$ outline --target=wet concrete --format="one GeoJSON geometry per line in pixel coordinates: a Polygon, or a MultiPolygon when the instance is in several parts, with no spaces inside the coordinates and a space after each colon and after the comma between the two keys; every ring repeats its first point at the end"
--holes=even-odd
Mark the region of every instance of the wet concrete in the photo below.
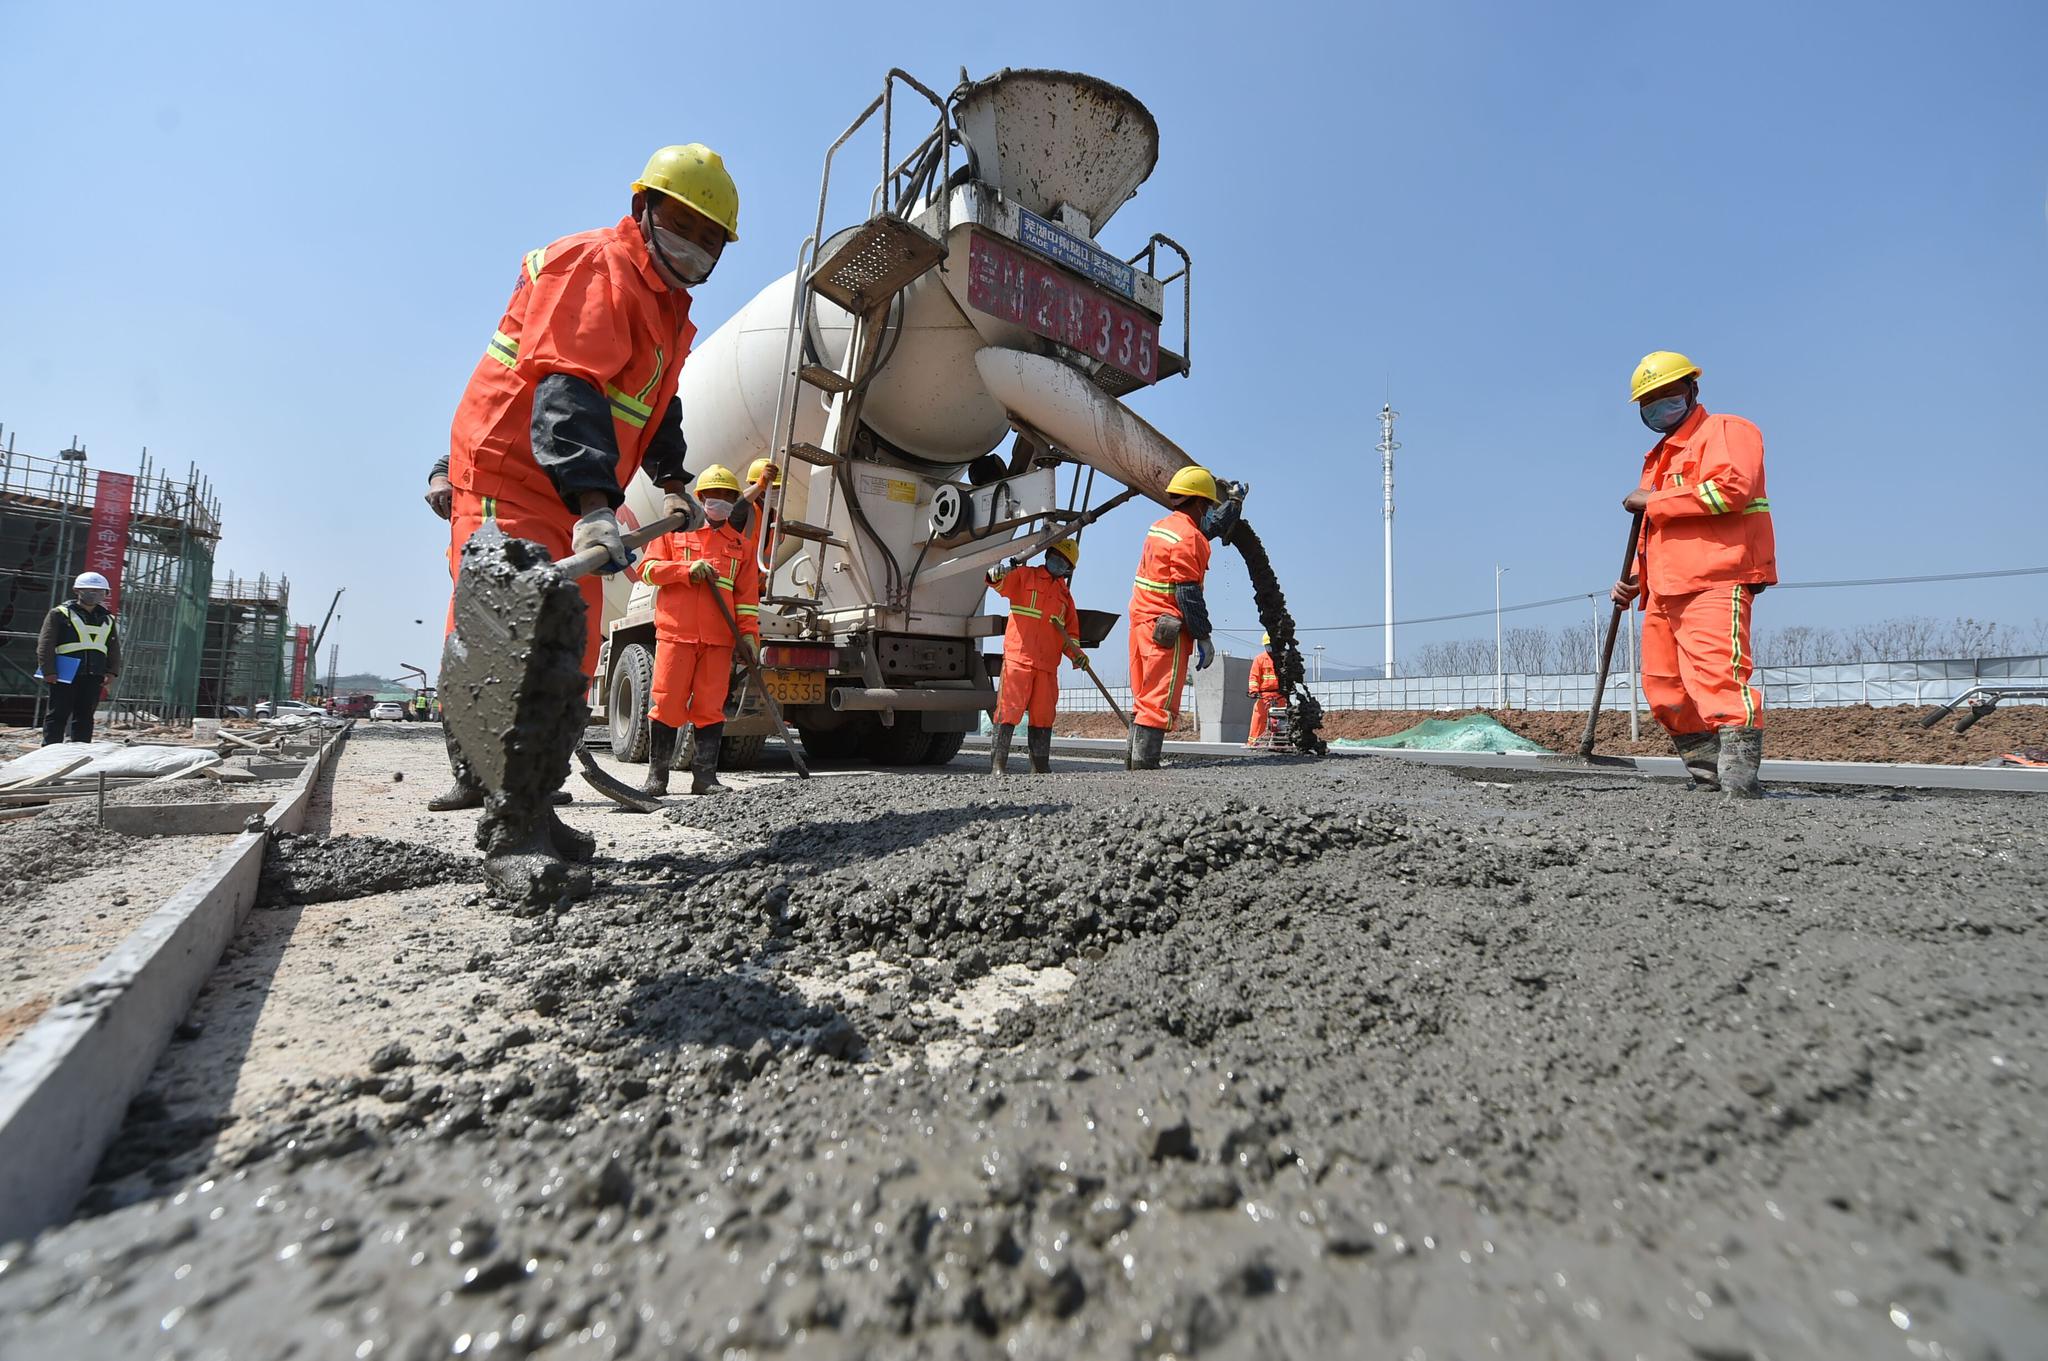
{"type": "Polygon", "coordinates": [[[1328,746],[1320,734],[1323,719],[1323,708],[1306,685],[1306,672],[1294,623],[1277,576],[1261,539],[1248,520],[1240,520],[1227,541],[1238,550],[1245,563],[1253,584],[1255,604],[1264,630],[1282,691],[1289,699],[1289,743],[1302,754],[1325,755],[1328,746]]]}
{"type": "MultiPolygon", "coordinates": [[[[515,1011],[444,1046],[390,1045],[265,1111],[249,1151],[142,1201],[52,1232],[0,1270],[0,1354],[466,1355],[1335,1356],[2032,1357],[2048,1336],[2042,1236],[2048,805],[2017,800],[1791,796],[1744,807],[1597,777],[1508,787],[1433,770],[1267,761],[1011,779],[859,774],[762,786],[670,812],[733,843],[601,865],[590,901],[513,922],[504,944],[463,964],[515,1011]],[[934,1063],[959,998],[996,971],[1059,982],[975,1030],[978,1062],[934,1063]]],[[[111,1157],[130,1171],[204,1136],[143,1107],[111,1157]]]]}
{"type": "Polygon", "coordinates": [[[256,906],[271,908],[346,900],[375,894],[452,883],[476,882],[481,876],[481,865],[422,845],[375,836],[301,836],[278,834],[266,852],[256,906]]]}
{"type": "Polygon", "coordinates": [[[568,863],[592,852],[553,815],[547,798],[567,780],[570,758],[587,725],[586,680],[582,669],[586,606],[576,586],[536,543],[506,536],[489,521],[464,544],[453,604],[454,627],[446,638],[439,681],[451,758],[464,782],[474,781],[486,794],[476,836],[491,891],[507,899],[536,905],[564,903],[589,892],[590,874],[568,863]]]}

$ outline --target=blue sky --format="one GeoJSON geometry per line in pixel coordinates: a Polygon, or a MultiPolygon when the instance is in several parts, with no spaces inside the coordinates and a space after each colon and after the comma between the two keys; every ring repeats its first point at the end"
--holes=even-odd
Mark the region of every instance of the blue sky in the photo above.
{"type": "MultiPolygon", "coordinates": [[[[2031,566],[2044,562],[2041,393],[2048,368],[2048,9],[2033,3],[1695,6],[1400,4],[1240,8],[866,6],[856,24],[816,6],[27,5],[0,6],[7,134],[0,141],[0,420],[26,450],[50,454],[78,434],[99,466],[132,471],[138,450],[210,473],[226,504],[221,568],[289,576],[299,617],[314,622],[338,585],[343,670],[435,664],[446,591],[445,535],[418,490],[524,249],[619,217],[629,181],[652,146],[699,139],[723,150],[743,189],[743,235],[695,306],[706,331],[784,269],[811,217],[821,153],[896,64],[938,87],[1006,65],[1081,69],[1132,89],[1162,125],[1160,167],[1104,238],[1132,250],[1155,228],[1188,244],[1197,262],[1195,372],[1133,399],[1139,411],[1219,471],[1244,478],[1303,626],[1380,619],[1377,409],[1389,396],[1400,412],[1398,612],[1415,617],[1490,605],[1494,562],[1507,563],[1510,602],[1594,589],[1611,578],[1626,523],[1618,508],[1648,440],[1625,399],[1626,374],[1645,349],[1679,347],[1705,366],[1704,401],[1762,426],[1786,580],[2031,566]]],[[[1765,597],[1760,626],[1963,612],[2023,624],[2048,614],[2038,578],[1765,597]]],[[[1093,534],[1078,586],[1084,604],[1122,608],[1144,517],[1128,510],[1093,534]]],[[[1225,624],[1256,629],[1242,568],[1219,551],[1212,590],[1225,624]]],[[[1325,635],[1332,661],[1378,662],[1378,632],[1325,635]]],[[[1474,621],[1405,631],[1402,644],[1489,631],[1474,621]]],[[[1555,626],[1583,619],[1584,606],[1519,616],[1555,626]]]]}

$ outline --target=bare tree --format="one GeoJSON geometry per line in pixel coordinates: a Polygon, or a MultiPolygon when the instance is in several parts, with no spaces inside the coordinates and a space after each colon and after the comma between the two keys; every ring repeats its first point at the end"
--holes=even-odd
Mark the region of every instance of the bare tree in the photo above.
{"type": "Polygon", "coordinates": [[[1550,669],[1553,649],[1549,630],[1535,627],[1517,627],[1505,631],[1502,639],[1503,669],[1508,672],[1523,674],[1547,674],[1550,669]]]}
{"type": "Polygon", "coordinates": [[[1591,673],[1597,669],[1601,635],[1597,635],[1590,621],[1585,625],[1560,629],[1554,641],[1553,664],[1559,673],[1591,673]]]}

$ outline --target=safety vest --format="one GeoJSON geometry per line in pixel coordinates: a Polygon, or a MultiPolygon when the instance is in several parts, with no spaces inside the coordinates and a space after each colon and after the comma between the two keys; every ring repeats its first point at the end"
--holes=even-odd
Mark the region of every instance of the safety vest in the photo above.
{"type": "Polygon", "coordinates": [[[106,654],[115,621],[110,611],[104,624],[93,625],[86,622],[67,604],[60,604],[56,610],[69,620],[77,636],[73,642],[58,645],[55,649],[57,655],[73,655],[91,652],[106,654]]]}

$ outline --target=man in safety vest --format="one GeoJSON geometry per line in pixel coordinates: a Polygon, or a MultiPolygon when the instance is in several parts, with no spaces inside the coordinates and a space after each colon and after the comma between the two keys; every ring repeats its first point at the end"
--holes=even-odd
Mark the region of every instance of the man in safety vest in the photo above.
{"type": "Polygon", "coordinates": [[[758,639],[759,573],[744,536],[729,523],[741,490],[737,477],[724,466],[711,465],[697,478],[697,494],[707,521],[698,528],[665,534],[653,543],[637,569],[642,580],[657,587],[655,606],[656,649],[652,682],[649,772],[640,792],[655,798],[666,794],[680,729],[687,722],[695,731],[691,794],[704,795],[724,788],[716,775],[735,646],[752,646],[758,639]]]}
{"type": "Polygon", "coordinates": [[[1068,581],[1078,564],[1079,544],[1074,539],[1062,539],[1049,546],[1042,567],[1010,562],[988,570],[985,578],[1011,606],[1003,643],[1001,673],[991,752],[991,774],[1007,774],[1007,760],[1016,725],[1029,715],[1027,742],[1031,772],[1049,773],[1050,745],[1058,701],[1057,670],[1062,656],[1078,662],[1084,655],[1073,631],[1078,614],[1068,581]]]}
{"type": "Polygon", "coordinates": [[[1207,469],[1191,465],[1173,474],[1165,495],[1171,512],[1148,529],[1137,571],[1129,612],[1129,667],[1134,709],[1126,767],[1133,769],[1157,769],[1164,735],[1177,719],[1190,653],[1195,653],[1197,671],[1211,664],[1214,655],[1203,587],[1211,551],[1208,539],[1226,537],[1241,516],[1243,487],[1220,484],[1207,469]]]}
{"type": "Polygon", "coordinates": [[[1248,683],[1248,691],[1253,703],[1250,731],[1246,746],[1255,748],[1267,732],[1271,722],[1270,707],[1280,701],[1281,691],[1277,670],[1270,651],[1270,635],[1262,632],[1262,651],[1252,661],[1248,683]]]}
{"type": "Polygon", "coordinates": [[[48,705],[43,726],[43,746],[63,741],[68,724],[70,742],[90,742],[103,684],[120,673],[120,651],[116,619],[105,603],[112,587],[106,578],[98,572],[87,572],[76,577],[70,599],[50,610],[40,628],[37,645],[38,674],[48,685],[48,705]]]}
{"type": "Polygon", "coordinates": [[[1760,798],[1762,695],[1752,684],[1751,619],[1754,597],[1777,579],[1773,526],[1765,483],[1763,439],[1756,425],[1737,417],[1707,413],[1698,400],[1700,368],[1682,354],[1662,350],[1645,356],[1632,375],[1631,394],[1643,423],[1661,437],[1645,457],[1640,485],[1624,499],[1623,508],[1644,518],[1636,571],[1618,582],[1611,593],[1616,605],[1628,605],[1647,585],[1642,642],[1642,684],[1653,714],[1671,736],[1695,788],[1721,791],[1734,798],[1760,798]]]}
{"type": "MultiPolygon", "coordinates": [[[[459,569],[462,546],[485,521],[494,519],[506,534],[537,542],[557,558],[595,546],[606,548],[612,572],[629,566],[616,511],[631,476],[642,469],[669,494],[666,511],[687,510],[684,437],[674,392],[694,335],[690,289],[708,279],[726,245],[736,240],[738,194],[718,154],[697,143],[656,150],[632,188],[631,213],[614,226],[567,237],[526,254],[504,315],[475,367],[453,422],[449,459],[451,576],[459,569]]],[[[594,574],[577,583],[588,607],[584,674],[593,674],[599,654],[602,583],[594,574]]],[[[456,787],[429,803],[436,810],[481,806],[482,789],[464,781],[458,762],[456,787]]]]}

